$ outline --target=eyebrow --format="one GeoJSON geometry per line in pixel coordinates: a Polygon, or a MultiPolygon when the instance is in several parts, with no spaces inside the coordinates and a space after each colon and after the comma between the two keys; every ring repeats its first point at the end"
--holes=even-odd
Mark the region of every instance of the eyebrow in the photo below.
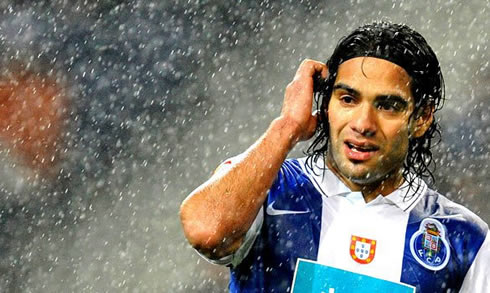
{"type": "MultiPolygon", "coordinates": [[[[403,106],[403,107],[407,107],[408,105],[408,101],[404,98],[398,95],[394,94],[384,94],[386,95],[382,95],[376,96],[376,100],[385,101],[389,101],[396,102],[403,106]]],[[[339,89],[347,91],[350,94],[354,96],[360,96],[360,92],[349,86],[343,83],[339,83],[334,85],[333,90],[339,90],[339,89]]]]}
{"type": "Polygon", "coordinates": [[[351,94],[355,96],[360,96],[360,93],[358,91],[343,83],[337,83],[339,84],[335,84],[333,88],[333,91],[340,89],[344,90],[351,94]]]}
{"type": "Polygon", "coordinates": [[[396,103],[400,104],[403,109],[406,109],[408,106],[408,101],[402,97],[397,95],[381,95],[376,97],[376,100],[384,102],[385,101],[396,103]]]}

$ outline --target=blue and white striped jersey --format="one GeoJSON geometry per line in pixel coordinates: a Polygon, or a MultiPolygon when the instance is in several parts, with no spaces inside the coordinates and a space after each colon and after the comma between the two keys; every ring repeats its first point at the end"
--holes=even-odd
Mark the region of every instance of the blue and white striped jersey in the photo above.
{"type": "MultiPolygon", "coordinates": [[[[490,286],[490,238],[488,234],[488,225],[466,208],[451,201],[429,188],[422,180],[418,179],[416,188],[409,188],[407,183],[388,196],[380,196],[366,204],[361,193],[351,191],[319,160],[311,169],[305,165],[305,159],[292,159],[284,162],[263,206],[239,250],[234,254],[216,262],[231,266],[230,292],[291,292],[298,259],[310,260],[329,267],[392,282],[410,285],[418,292],[486,292],[490,286]]],[[[347,293],[350,284],[344,284],[344,288],[347,293]]]]}

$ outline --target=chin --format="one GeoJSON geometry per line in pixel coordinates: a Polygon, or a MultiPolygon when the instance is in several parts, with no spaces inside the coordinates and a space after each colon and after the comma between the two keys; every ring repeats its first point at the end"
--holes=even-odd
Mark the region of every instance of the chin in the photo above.
{"type": "Polygon", "coordinates": [[[355,170],[357,166],[344,166],[344,168],[340,168],[340,172],[353,183],[360,185],[371,185],[375,183],[379,182],[389,177],[389,172],[379,172],[379,170],[367,170],[363,167],[362,170],[355,170]]]}
{"type": "Polygon", "coordinates": [[[378,159],[374,161],[354,162],[343,156],[339,152],[331,151],[332,147],[330,145],[328,156],[328,160],[334,169],[343,177],[347,179],[354,184],[363,186],[368,185],[372,185],[380,182],[390,176],[391,172],[394,168],[390,169],[384,169],[379,167],[381,167],[378,159]]]}
{"type": "Polygon", "coordinates": [[[373,176],[368,173],[368,174],[361,176],[347,176],[347,179],[348,177],[350,181],[358,185],[370,185],[377,182],[381,181],[387,176],[373,176]]]}

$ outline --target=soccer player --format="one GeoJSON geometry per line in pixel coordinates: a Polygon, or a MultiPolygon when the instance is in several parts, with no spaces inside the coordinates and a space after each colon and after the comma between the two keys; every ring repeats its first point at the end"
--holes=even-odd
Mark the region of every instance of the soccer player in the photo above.
{"type": "Polygon", "coordinates": [[[433,51],[421,35],[405,25],[377,22],[359,28],[340,41],[327,64],[307,59],[300,65],[292,82],[287,86],[280,116],[272,122],[260,139],[242,154],[225,161],[211,178],[191,193],[181,206],[181,219],[186,237],[194,248],[211,261],[231,267],[230,292],[414,292],[482,292],[490,287],[490,239],[487,225],[476,215],[428,187],[423,178],[432,177],[430,168],[432,140],[439,132],[435,114],[442,106],[444,98],[444,84],[439,63],[433,51]],[[306,158],[285,159],[297,142],[307,140],[314,137],[306,158]],[[319,111],[312,114],[313,95],[319,91],[319,111]]]}

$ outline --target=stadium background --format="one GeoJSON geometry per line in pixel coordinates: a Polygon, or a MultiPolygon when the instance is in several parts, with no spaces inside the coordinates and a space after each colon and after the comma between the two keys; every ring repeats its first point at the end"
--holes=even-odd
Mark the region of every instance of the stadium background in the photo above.
{"type": "MultiPolygon", "coordinates": [[[[339,38],[363,23],[382,19],[409,24],[425,36],[439,57],[445,77],[447,100],[440,116],[443,127],[443,142],[437,146],[436,188],[473,210],[485,220],[490,222],[490,205],[487,196],[490,132],[488,33],[490,5],[488,1],[337,1],[135,1],[91,0],[81,1],[56,0],[52,1],[0,1],[0,82],[1,107],[17,105],[5,97],[30,86],[33,97],[51,94],[62,102],[47,102],[46,107],[65,110],[60,115],[50,116],[53,131],[46,140],[54,149],[11,143],[16,136],[23,142],[24,135],[0,132],[2,167],[0,181],[0,284],[1,292],[215,292],[226,291],[227,269],[208,264],[195,254],[184,239],[178,218],[178,208],[185,196],[207,178],[222,160],[241,152],[257,138],[279,112],[284,89],[303,58],[326,60],[339,38]],[[33,159],[57,153],[51,165],[33,159]],[[34,82],[17,82],[26,76],[34,76],[34,82]],[[16,87],[5,88],[13,79],[16,87]]],[[[23,118],[0,117],[2,127],[23,118]]],[[[296,148],[292,156],[301,155],[304,144],[296,148]]]]}

